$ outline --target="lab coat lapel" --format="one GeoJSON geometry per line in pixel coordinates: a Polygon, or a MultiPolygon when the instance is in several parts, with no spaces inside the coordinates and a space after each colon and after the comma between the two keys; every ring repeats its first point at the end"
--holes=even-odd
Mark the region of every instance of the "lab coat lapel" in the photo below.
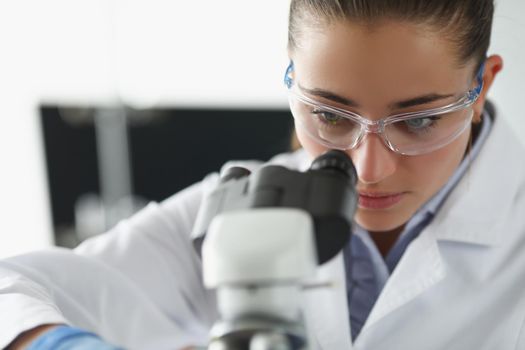
{"type": "Polygon", "coordinates": [[[320,349],[326,350],[339,349],[352,349],[351,341],[346,290],[346,282],[342,252],[340,254],[325,264],[318,268],[315,283],[330,283],[330,287],[323,287],[310,289],[304,292],[304,315],[308,330],[313,336],[313,341],[316,342],[320,349]]]}
{"type": "MultiPolygon", "coordinates": [[[[443,279],[446,274],[445,266],[438,248],[437,242],[434,236],[428,230],[421,233],[419,237],[415,239],[408,248],[389,279],[370,314],[362,330],[361,335],[388,314],[414,299],[443,279]]],[[[360,337],[356,340],[359,341],[360,337]]]]}

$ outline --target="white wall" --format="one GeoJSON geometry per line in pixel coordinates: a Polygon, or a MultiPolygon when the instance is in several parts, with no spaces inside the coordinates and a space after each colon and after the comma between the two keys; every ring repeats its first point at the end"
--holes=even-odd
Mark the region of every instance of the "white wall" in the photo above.
{"type": "Polygon", "coordinates": [[[525,144],[525,112],[521,103],[525,101],[525,0],[496,0],[496,10],[492,42],[489,53],[496,53],[502,55],[504,60],[504,68],[498,77],[491,93],[492,98],[501,112],[512,124],[519,137],[525,144]]]}
{"type": "Polygon", "coordinates": [[[286,66],[286,28],[287,2],[282,0],[262,1],[229,0],[225,1],[121,0],[18,0],[0,3],[0,88],[1,103],[0,152],[1,165],[0,178],[0,258],[52,244],[50,213],[42,145],[37,112],[38,103],[44,101],[70,104],[115,103],[120,100],[138,107],[146,107],[156,104],[164,105],[285,106],[285,97],[281,77],[286,66]]]}
{"type": "MultiPolygon", "coordinates": [[[[51,244],[51,226],[41,137],[36,109],[40,101],[67,103],[112,103],[121,100],[141,108],[156,105],[183,106],[194,105],[253,106],[268,107],[287,106],[282,77],[287,61],[285,49],[288,0],[253,1],[246,0],[206,1],[145,0],[19,0],[0,3],[0,96],[1,100],[0,155],[1,164],[0,173],[0,257],[33,249],[51,244]]],[[[492,95],[497,104],[521,135],[525,135],[525,117],[518,103],[524,100],[525,63],[525,0],[498,0],[492,51],[504,55],[506,66],[496,84],[492,95]]]]}

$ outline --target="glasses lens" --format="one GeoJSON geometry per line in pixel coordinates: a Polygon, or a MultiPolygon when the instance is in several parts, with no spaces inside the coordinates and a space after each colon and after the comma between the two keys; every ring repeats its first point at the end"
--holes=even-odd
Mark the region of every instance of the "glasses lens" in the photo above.
{"type": "Polygon", "coordinates": [[[439,148],[449,143],[457,137],[467,128],[471,121],[473,113],[472,108],[463,108],[463,109],[437,115],[422,116],[394,122],[387,124],[384,131],[386,138],[398,152],[405,154],[422,154],[439,148]]]}
{"type": "Polygon", "coordinates": [[[324,144],[339,149],[347,149],[353,147],[360,133],[360,124],[355,122],[347,117],[335,112],[308,102],[291,95],[290,102],[291,111],[297,124],[305,130],[310,136],[324,144]]]}
{"type": "MultiPolygon", "coordinates": [[[[467,129],[472,119],[473,111],[467,104],[447,113],[440,112],[433,115],[424,115],[393,121],[387,121],[384,126],[383,136],[391,149],[398,153],[409,155],[417,155],[427,153],[440,148],[451,142],[467,129]]],[[[315,140],[329,147],[343,150],[355,147],[359,139],[362,127],[358,122],[335,110],[320,106],[307,98],[294,94],[290,94],[290,107],[297,126],[301,128],[315,140]]]]}

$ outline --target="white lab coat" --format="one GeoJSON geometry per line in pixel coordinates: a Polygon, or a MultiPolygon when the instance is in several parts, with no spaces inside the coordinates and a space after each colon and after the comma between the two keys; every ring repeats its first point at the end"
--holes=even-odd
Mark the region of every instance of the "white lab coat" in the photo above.
{"type": "MultiPolygon", "coordinates": [[[[327,350],[350,349],[457,350],[476,349],[525,350],[525,152],[504,120],[497,119],[489,136],[479,155],[438,213],[435,219],[408,248],[386,285],[355,343],[351,343],[343,261],[340,255],[318,269],[317,280],[335,282],[332,288],[310,289],[304,292],[304,315],[316,347],[327,350]]],[[[132,349],[176,349],[188,344],[206,344],[208,330],[217,317],[214,293],[202,288],[200,262],[193,250],[189,236],[202,194],[217,178],[213,176],[159,204],[152,204],[132,218],[121,223],[109,233],[86,242],[74,251],[56,250],[24,255],[0,262],[0,347],[4,346],[22,331],[42,323],[65,322],[94,331],[112,343],[132,349]]],[[[309,163],[303,152],[277,157],[275,162],[301,168],[309,163]]]]}

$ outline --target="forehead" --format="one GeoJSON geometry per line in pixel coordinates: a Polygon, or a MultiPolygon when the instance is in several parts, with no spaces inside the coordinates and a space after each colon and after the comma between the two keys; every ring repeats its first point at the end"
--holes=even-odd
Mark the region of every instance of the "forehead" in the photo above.
{"type": "Polygon", "coordinates": [[[448,94],[463,91],[470,82],[472,69],[470,65],[459,66],[457,62],[457,53],[450,40],[425,26],[391,21],[386,21],[366,26],[342,21],[319,27],[304,28],[299,45],[290,55],[295,64],[296,78],[304,87],[325,89],[338,94],[360,100],[365,104],[367,99],[393,101],[428,93],[439,93],[448,94]]]}

